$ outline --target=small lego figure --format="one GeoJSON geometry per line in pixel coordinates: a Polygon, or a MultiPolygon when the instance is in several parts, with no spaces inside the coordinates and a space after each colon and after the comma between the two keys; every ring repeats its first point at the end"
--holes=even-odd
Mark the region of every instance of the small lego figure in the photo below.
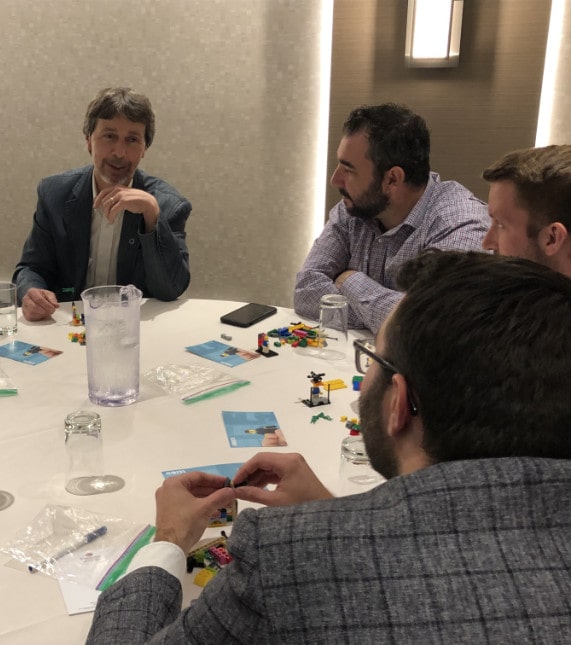
{"type": "Polygon", "coordinates": [[[80,326],[84,325],[84,314],[78,315],[77,310],[74,300],[71,307],[72,309],[72,319],[69,324],[72,326],[80,326]]]}
{"type": "Polygon", "coordinates": [[[322,377],[326,374],[322,373],[318,374],[312,371],[307,378],[311,379],[310,393],[309,398],[301,401],[309,407],[313,407],[330,404],[330,385],[327,383],[327,396],[324,396],[325,389],[325,385],[322,381],[322,377]]]}
{"type": "Polygon", "coordinates": [[[270,349],[269,344],[269,338],[267,334],[263,333],[258,333],[258,346],[256,352],[263,356],[268,357],[277,356],[278,353],[270,349]]]}

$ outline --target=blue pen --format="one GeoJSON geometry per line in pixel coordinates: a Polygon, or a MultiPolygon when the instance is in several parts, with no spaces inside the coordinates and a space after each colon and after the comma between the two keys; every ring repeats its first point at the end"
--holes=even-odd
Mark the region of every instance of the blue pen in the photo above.
{"type": "Polygon", "coordinates": [[[43,560],[40,563],[32,565],[28,565],[28,570],[32,573],[42,569],[49,564],[54,562],[68,554],[75,551],[88,544],[107,533],[107,528],[105,525],[90,532],[75,542],[69,544],[54,554],[43,560]]]}

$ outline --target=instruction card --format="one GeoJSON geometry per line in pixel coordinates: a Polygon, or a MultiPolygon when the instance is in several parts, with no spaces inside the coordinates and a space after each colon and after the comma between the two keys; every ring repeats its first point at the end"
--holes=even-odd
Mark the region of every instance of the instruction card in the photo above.
{"type": "Polygon", "coordinates": [[[233,367],[260,357],[258,353],[236,347],[217,341],[213,340],[201,344],[185,347],[186,350],[194,354],[221,364],[229,367],[233,367]]]}
{"type": "Polygon", "coordinates": [[[211,474],[220,475],[232,480],[238,469],[243,465],[241,461],[236,463],[232,463],[218,464],[205,466],[185,468],[172,470],[162,471],[162,474],[165,479],[174,476],[192,472],[205,472],[211,474]]]}
{"type": "Polygon", "coordinates": [[[279,447],[288,445],[273,412],[255,412],[223,411],[222,416],[229,442],[231,447],[279,447]]]}
{"type": "Polygon", "coordinates": [[[14,340],[0,346],[0,357],[3,357],[20,362],[35,365],[46,361],[56,356],[60,355],[62,351],[31,344],[24,342],[14,340]]]}

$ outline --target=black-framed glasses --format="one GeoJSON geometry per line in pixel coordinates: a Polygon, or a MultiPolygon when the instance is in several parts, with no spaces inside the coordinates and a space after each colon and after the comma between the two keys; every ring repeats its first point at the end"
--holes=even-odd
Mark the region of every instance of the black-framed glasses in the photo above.
{"type": "MultiPolygon", "coordinates": [[[[383,369],[391,374],[402,373],[392,363],[381,356],[374,351],[374,346],[366,340],[355,340],[353,344],[355,349],[355,364],[358,372],[365,374],[371,364],[371,360],[377,362],[383,369]]],[[[410,386],[407,380],[407,395],[409,407],[411,415],[418,416],[418,407],[412,395],[410,386]]]]}

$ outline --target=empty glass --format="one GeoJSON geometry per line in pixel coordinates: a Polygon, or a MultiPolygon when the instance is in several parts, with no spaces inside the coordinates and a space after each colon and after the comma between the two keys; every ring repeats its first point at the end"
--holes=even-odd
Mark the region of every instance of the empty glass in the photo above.
{"type": "Polygon", "coordinates": [[[89,411],[76,411],[67,415],[65,419],[65,442],[67,457],[67,466],[65,484],[66,490],[75,495],[89,495],[110,492],[118,490],[124,486],[124,480],[119,477],[111,475],[104,475],[101,428],[101,420],[99,414],[89,411]]]}
{"type": "Polygon", "coordinates": [[[0,282],[0,335],[11,335],[17,332],[17,304],[16,285],[12,283],[0,282]]]}
{"type": "Polygon", "coordinates": [[[320,302],[320,316],[318,337],[319,347],[319,356],[328,360],[337,360],[344,359],[347,355],[348,329],[348,302],[345,296],[338,294],[329,294],[322,296],[320,302]]]}

